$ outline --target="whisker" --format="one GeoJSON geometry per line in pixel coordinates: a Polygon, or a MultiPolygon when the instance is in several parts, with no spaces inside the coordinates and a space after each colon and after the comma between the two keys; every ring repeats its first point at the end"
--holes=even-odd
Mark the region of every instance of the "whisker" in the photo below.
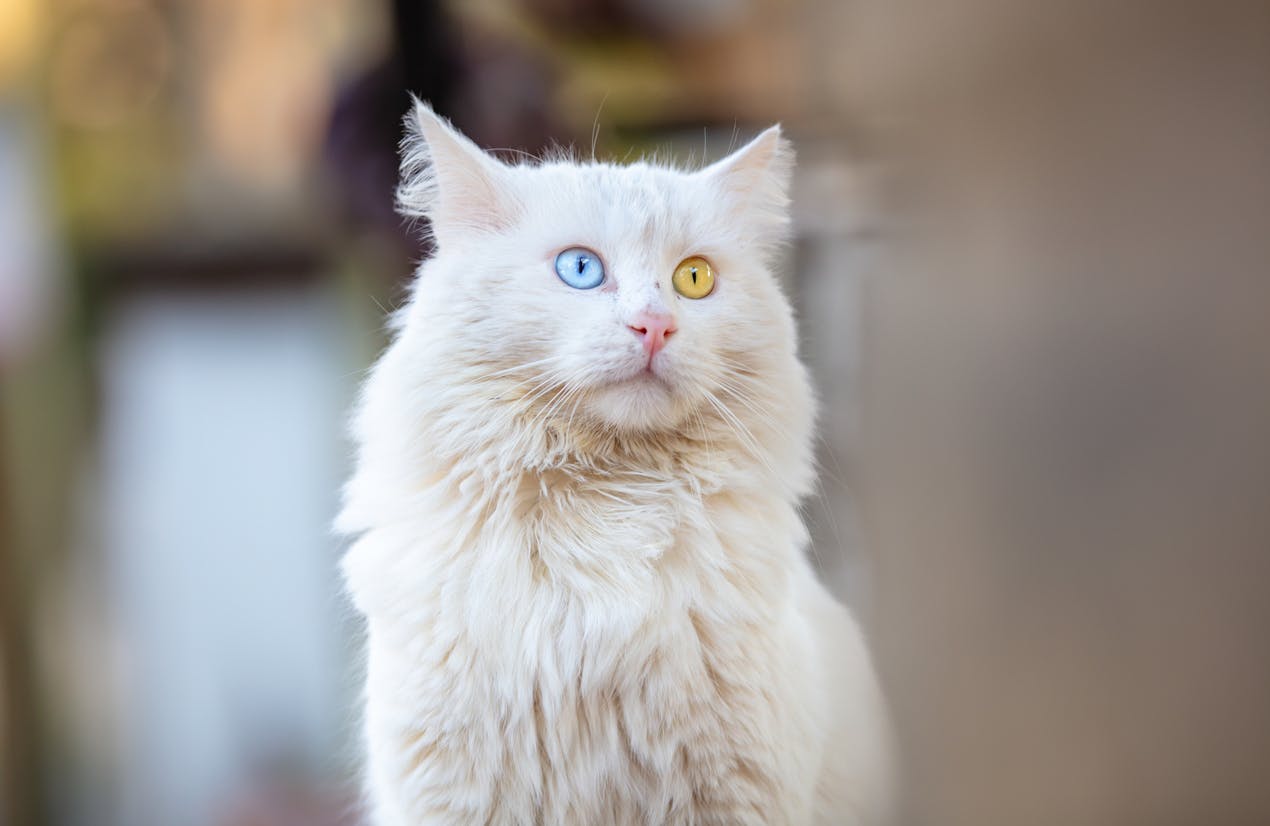
{"type": "Polygon", "coordinates": [[[480,376],[481,379],[491,379],[500,377],[527,369],[533,367],[557,362],[561,360],[561,356],[550,356],[543,358],[529,361],[507,368],[490,373],[485,373],[480,376]]]}
{"type": "Polygon", "coordinates": [[[707,391],[704,396],[734,430],[737,436],[741,439],[742,445],[773,477],[779,480],[780,475],[767,459],[750,430],[715,395],[707,391]]]}

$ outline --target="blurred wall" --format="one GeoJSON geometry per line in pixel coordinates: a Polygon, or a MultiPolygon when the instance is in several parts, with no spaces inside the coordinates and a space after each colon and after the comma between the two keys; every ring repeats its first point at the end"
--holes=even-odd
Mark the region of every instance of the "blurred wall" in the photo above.
{"type": "Polygon", "coordinates": [[[867,295],[862,469],[866,545],[876,564],[876,643],[911,769],[909,822],[927,825],[1270,823],[1270,170],[1270,7],[1263,3],[1081,2],[1050,4],[970,0],[956,3],[858,3],[843,48],[853,72],[845,88],[888,171],[887,242],[867,295]]]}

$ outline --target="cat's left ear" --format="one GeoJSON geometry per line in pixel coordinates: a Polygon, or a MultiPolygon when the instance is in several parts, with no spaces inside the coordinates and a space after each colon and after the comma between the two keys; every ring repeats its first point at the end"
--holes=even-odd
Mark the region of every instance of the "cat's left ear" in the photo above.
{"type": "Polygon", "coordinates": [[[404,215],[429,219],[439,243],[451,235],[468,232],[497,231],[511,223],[515,209],[507,179],[508,168],[476,145],[420,100],[414,99],[412,110],[406,117],[406,136],[402,145],[401,180],[397,193],[398,210],[404,215]]]}
{"type": "Polygon", "coordinates": [[[736,217],[762,242],[775,243],[784,239],[789,223],[789,188],[794,162],[794,150],[785,138],[779,125],[771,126],[737,151],[697,173],[716,186],[736,217]]]}

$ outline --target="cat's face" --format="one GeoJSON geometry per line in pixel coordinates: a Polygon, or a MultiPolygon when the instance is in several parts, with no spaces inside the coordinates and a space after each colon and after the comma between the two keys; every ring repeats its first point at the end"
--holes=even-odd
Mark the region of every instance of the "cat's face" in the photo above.
{"type": "Polygon", "coordinates": [[[534,414],[644,431],[675,426],[695,415],[725,415],[739,397],[753,399],[746,386],[796,366],[789,308],[766,265],[784,227],[789,151],[775,128],[729,158],[692,174],[642,163],[623,167],[562,161],[510,167],[490,158],[420,105],[416,111],[417,133],[407,155],[400,200],[404,211],[431,219],[438,252],[423,268],[411,324],[430,324],[434,355],[454,365],[456,380],[486,382],[501,394],[523,399],[534,414]]]}

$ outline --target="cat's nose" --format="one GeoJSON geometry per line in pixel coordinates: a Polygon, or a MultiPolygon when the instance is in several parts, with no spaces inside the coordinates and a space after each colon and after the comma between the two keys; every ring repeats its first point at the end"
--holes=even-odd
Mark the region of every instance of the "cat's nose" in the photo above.
{"type": "Polygon", "coordinates": [[[628,326],[639,337],[650,360],[664,347],[667,340],[677,329],[671,316],[667,314],[645,312],[636,316],[628,326]]]}

